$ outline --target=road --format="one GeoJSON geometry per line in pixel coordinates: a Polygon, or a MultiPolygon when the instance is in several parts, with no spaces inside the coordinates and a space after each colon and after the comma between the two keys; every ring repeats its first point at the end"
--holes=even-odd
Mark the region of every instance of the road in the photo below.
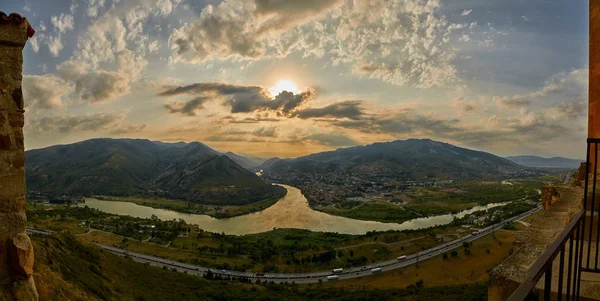
{"type": "MultiPolygon", "coordinates": [[[[266,273],[263,275],[256,275],[258,273],[229,270],[211,269],[204,267],[168,260],[161,258],[133,252],[101,244],[96,244],[97,246],[120,256],[127,256],[138,262],[145,263],[159,267],[165,267],[176,271],[194,275],[203,276],[209,269],[214,274],[227,277],[236,278],[248,278],[254,281],[259,279],[262,281],[307,283],[315,283],[321,281],[327,281],[327,276],[333,275],[332,271],[328,271],[304,273],[266,273]]],[[[470,242],[474,241],[500,229],[507,223],[511,223],[522,219],[541,210],[541,206],[524,213],[523,213],[491,226],[489,226],[471,234],[449,242],[414,254],[408,255],[401,261],[393,259],[364,266],[354,267],[348,269],[344,269],[342,273],[335,274],[339,280],[348,279],[366,276],[372,274],[372,269],[379,268],[384,272],[402,268],[440,255],[446,252],[456,248],[462,247],[463,242],[470,242]]],[[[51,234],[50,232],[28,229],[28,234],[46,235],[51,234]]]]}

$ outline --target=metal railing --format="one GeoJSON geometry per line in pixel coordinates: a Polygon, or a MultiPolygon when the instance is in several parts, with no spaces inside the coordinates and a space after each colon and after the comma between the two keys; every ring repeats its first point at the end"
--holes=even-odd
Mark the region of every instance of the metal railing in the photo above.
{"type": "Polygon", "coordinates": [[[507,300],[511,301],[532,300],[579,300],[581,288],[581,272],[588,272],[600,273],[598,265],[598,260],[600,253],[599,245],[600,239],[600,222],[594,222],[594,214],[598,220],[600,216],[600,204],[596,204],[596,188],[598,168],[598,146],[600,142],[600,138],[587,138],[587,148],[584,190],[583,210],[576,214],[560,235],[545,250],[528,271],[523,281],[507,300]],[[553,273],[553,267],[558,256],[558,269],[557,273],[558,279],[554,282],[553,273]],[[593,151],[593,163],[590,159],[590,155],[593,151]],[[544,276],[543,283],[537,284],[544,276]],[[594,243],[595,249],[591,250],[594,243]],[[589,219],[589,225],[585,224],[589,219]],[[590,183],[590,173],[592,178],[590,183]]]}

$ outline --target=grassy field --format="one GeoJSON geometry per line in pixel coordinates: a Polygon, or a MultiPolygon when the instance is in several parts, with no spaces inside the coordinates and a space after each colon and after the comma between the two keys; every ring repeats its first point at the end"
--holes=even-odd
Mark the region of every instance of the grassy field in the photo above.
{"type": "Polygon", "coordinates": [[[400,289],[370,289],[340,288],[315,285],[311,286],[285,285],[274,284],[262,285],[205,279],[135,262],[128,258],[123,258],[94,247],[82,245],[72,235],[64,234],[46,237],[33,237],[33,242],[36,253],[36,258],[33,277],[41,300],[133,300],[137,301],[154,300],[257,300],[268,301],[283,300],[290,301],[313,300],[337,300],[342,301],[365,300],[436,300],[440,301],[461,300],[467,301],[476,300],[485,300],[488,291],[484,282],[467,285],[434,287],[420,287],[412,286],[400,289]]]}
{"type": "Polygon", "coordinates": [[[458,253],[457,257],[452,257],[449,251],[447,260],[440,256],[420,263],[418,268],[415,264],[402,269],[375,275],[337,282],[324,283],[323,286],[334,287],[350,287],[358,289],[371,288],[381,289],[402,288],[412,285],[422,280],[426,287],[480,283],[488,280],[488,271],[496,266],[512,252],[516,233],[511,231],[500,231],[484,237],[472,243],[470,255],[465,255],[464,248],[455,249],[458,253]]]}
{"type": "Polygon", "coordinates": [[[349,209],[327,207],[323,208],[317,208],[317,210],[334,215],[342,216],[354,219],[365,220],[371,220],[385,222],[390,222],[401,223],[405,221],[419,217],[419,216],[401,206],[384,202],[368,202],[349,209]]]}

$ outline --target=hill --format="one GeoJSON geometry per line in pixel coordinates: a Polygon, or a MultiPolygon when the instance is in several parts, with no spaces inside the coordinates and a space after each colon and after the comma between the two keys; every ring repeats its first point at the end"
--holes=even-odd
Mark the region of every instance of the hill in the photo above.
{"type": "Polygon", "coordinates": [[[402,300],[484,300],[487,295],[487,286],[483,283],[465,285],[430,287],[413,285],[405,289],[332,288],[319,286],[308,287],[291,284],[270,284],[260,285],[220,280],[210,280],[169,270],[135,262],[131,259],[120,257],[95,247],[82,244],[69,234],[64,233],[56,235],[43,237],[36,236],[32,238],[35,250],[36,259],[34,269],[34,277],[41,300],[220,300],[402,300]]]}
{"type": "Polygon", "coordinates": [[[239,155],[231,152],[224,153],[225,157],[226,156],[243,167],[249,170],[252,170],[258,166],[265,162],[265,159],[255,157],[239,155]]]}
{"type": "Polygon", "coordinates": [[[583,159],[573,159],[561,157],[557,157],[547,158],[536,156],[526,155],[528,156],[510,156],[506,158],[516,163],[527,167],[540,168],[549,168],[572,169],[577,169],[581,163],[586,161],[583,159]]]}
{"type": "Polygon", "coordinates": [[[305,173],[314,174],[334,172],[347,173],[407,180],[438,179],[493,179],[518,176],[524,173],[531,173],[528,169],[509,160],[485,152],[472,150],[441,142],[424,139],[409,139],[340,149],[333,151],[319,153],[293,159],[284,159],[274,162],[271,166],[266,168],[267,174],[298,173],[305,173]]]}
{"type": "Polygon", "coordinates": [[[206,204],[225,205],[242,205],[285,194],[285,189],[266,183],[260,178],[224,155],[199,142],[171,144],[140,139],[93,139],[68,145],[59,145],[41,149],[26,151],[27,190],[51,195],[72,194],[92,195],[141,196],[157,196],[206,204]]]}

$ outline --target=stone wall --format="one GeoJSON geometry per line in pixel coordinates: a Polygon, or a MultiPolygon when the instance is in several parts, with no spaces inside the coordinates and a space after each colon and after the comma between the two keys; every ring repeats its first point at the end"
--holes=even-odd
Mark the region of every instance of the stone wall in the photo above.
{"type": "Polygon", "coordinates": [[[557,201],[560,196],[560,194],[557,189],[558,188],[551,186],[547,186],[549,187],[543,187],[541,191],[541,195],[542,205],[544,209],[545,210],[546,210],[556,201],[557,201]]]}
{"type": "Polygon", "coordinates": [[[26,233],[26,201],[24,157],[24,138],[23,133],[24,117],[22,87],[22,67],[23,61],[22,50],[28,38],[33,35],[33,30],[29,25],[26,19],[16,14],[7,15],[0,11],[0,301],[7,300],[37,300],[38,296],[32,275],[33,271],[33,248],[30,240],[26,233]]]}

